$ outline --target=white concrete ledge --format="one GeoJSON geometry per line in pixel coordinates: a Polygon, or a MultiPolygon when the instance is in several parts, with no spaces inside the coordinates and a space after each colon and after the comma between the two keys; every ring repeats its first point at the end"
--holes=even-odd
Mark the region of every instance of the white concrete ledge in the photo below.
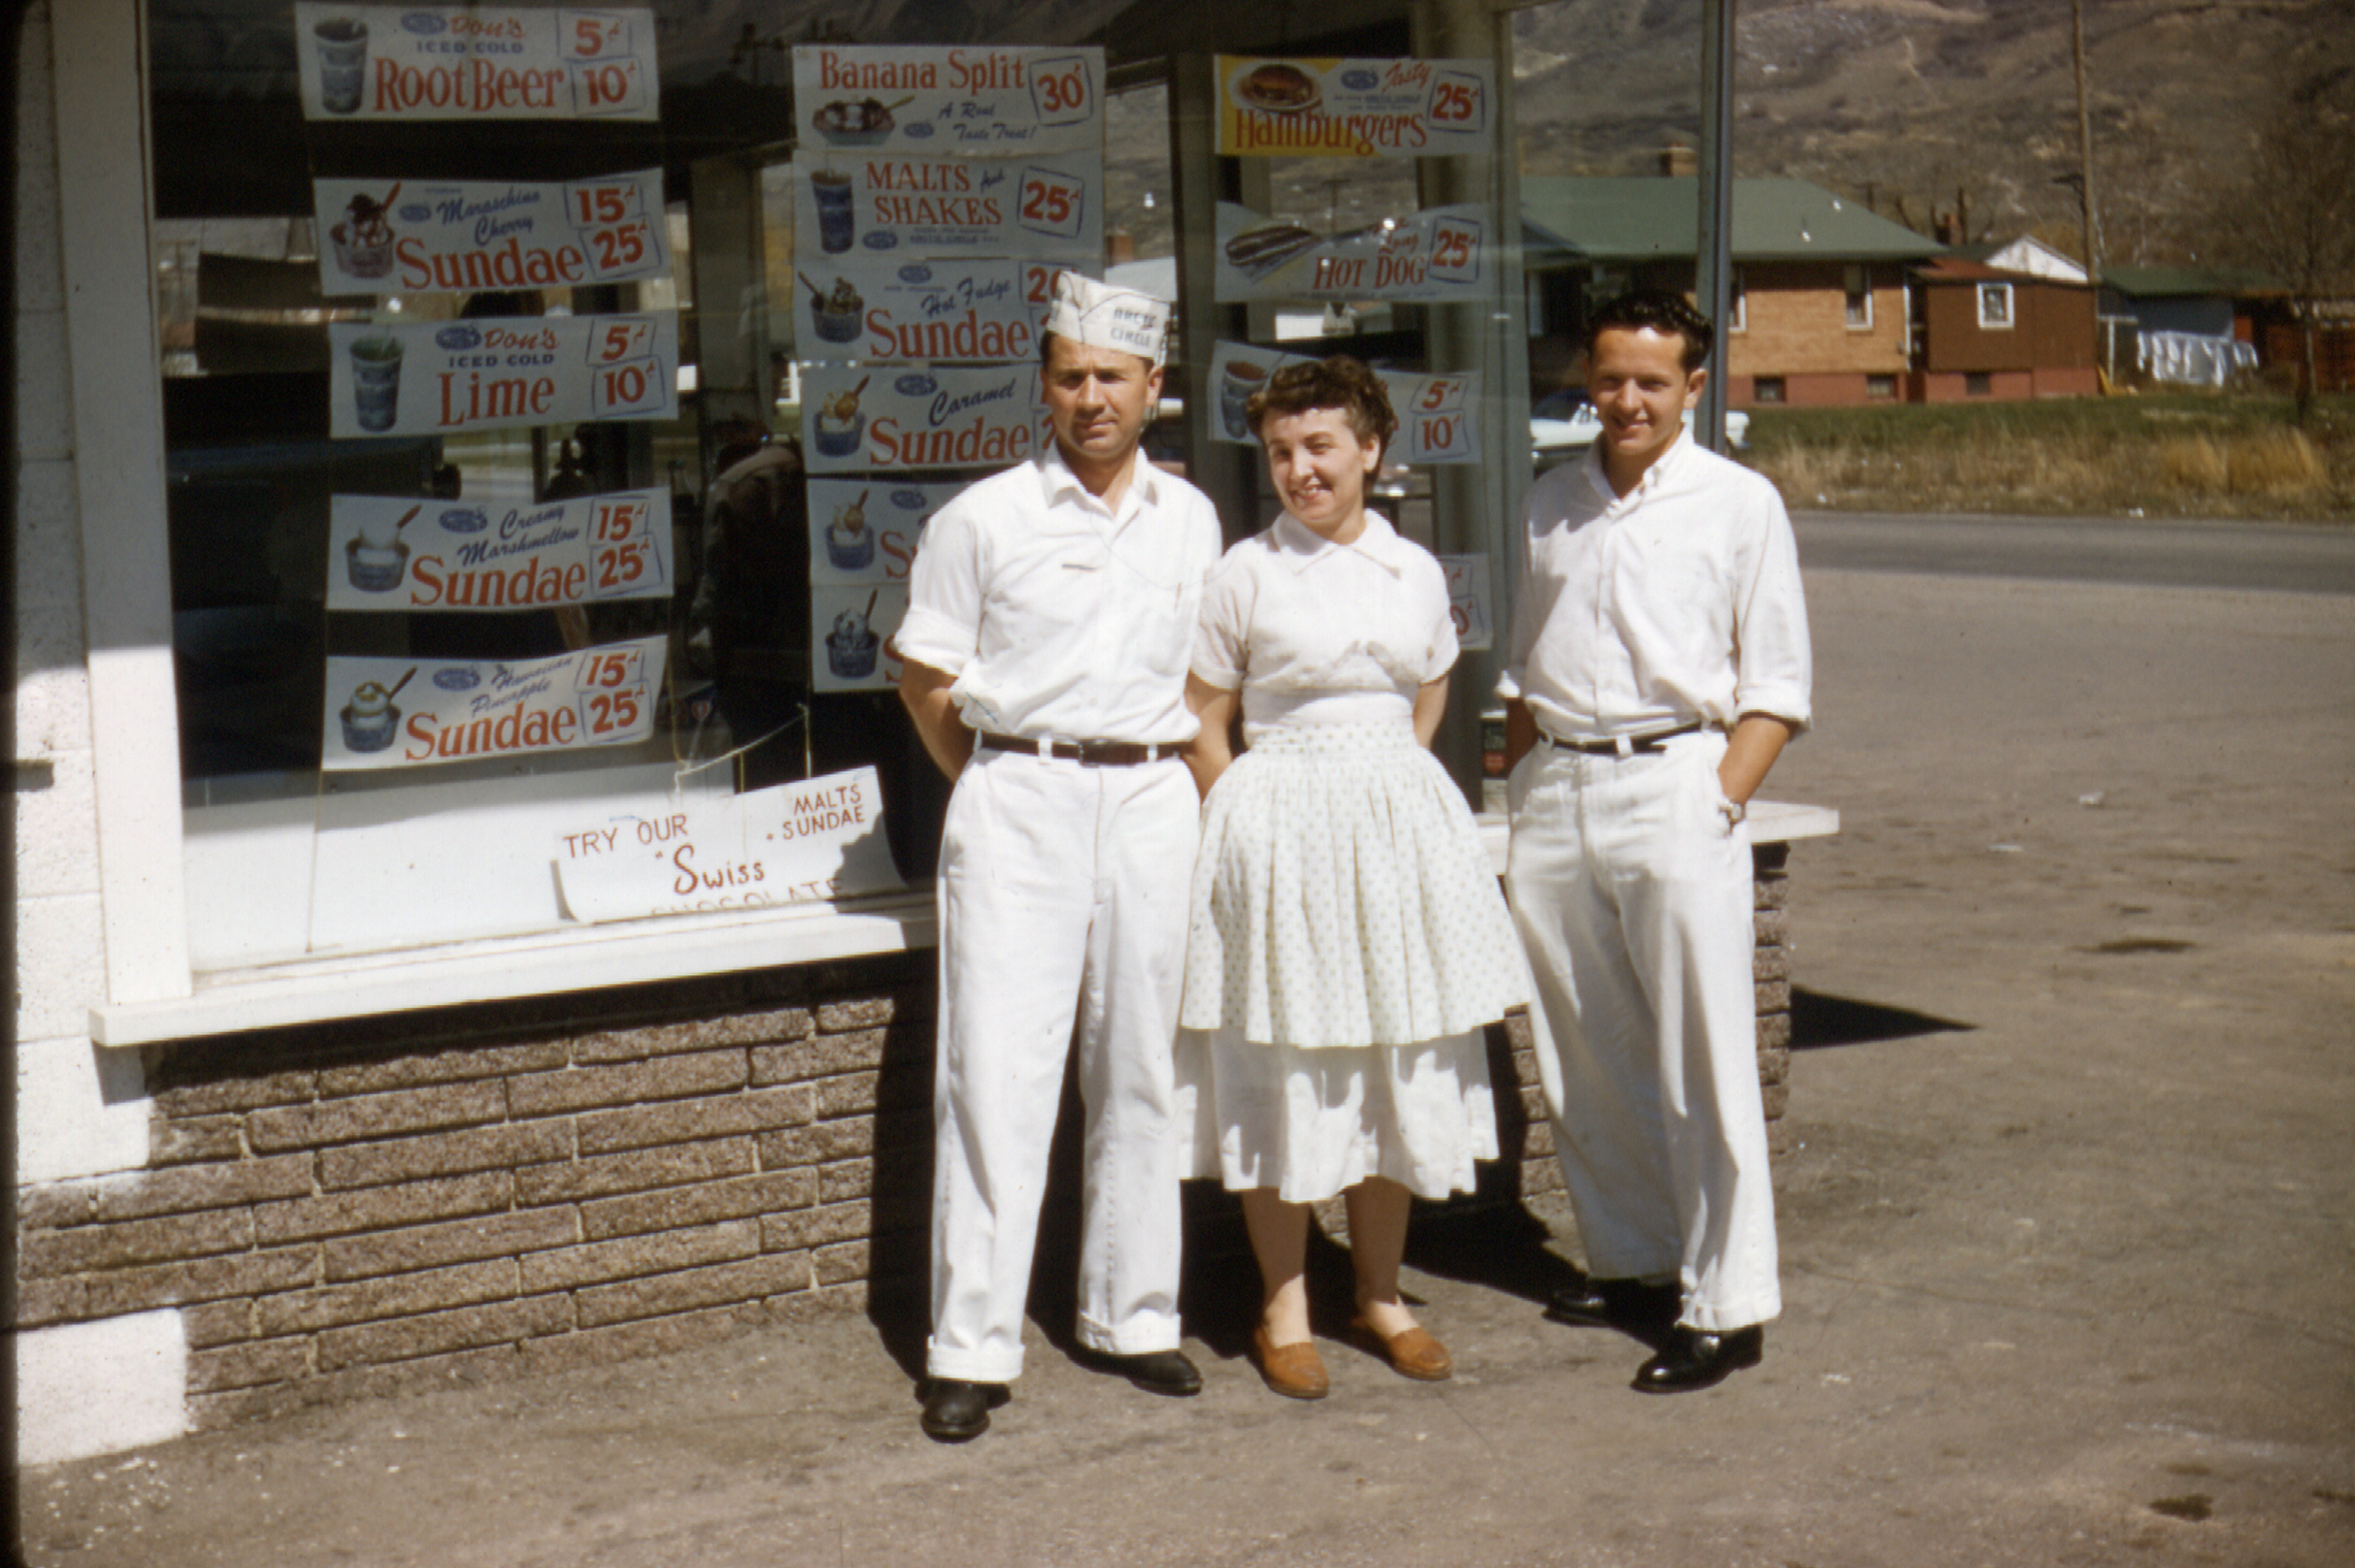
{"type": "Polygon", "coordinates": [[[526,936],[200,975],[188,997],[91,1008],[91,1037],[101,1046],[132,1047],[259,1029],[570,992],[917,949],[937,944],[933,891],[929,887],[844,908],[815,904],[563,928],[526,936]]]}
{"type": "MultiPolygon", "coordinates": [[[[1753,846],[1837,835],[1839,829],[1838,811],[1828,807],[1757,799],[1750,803],[1746,819],[1753,846]]],[[[1507,868],[1509,836],[1508,820],[1502,813],[1483,813],[1476,817],[1497,876],[1504,876],[1507,868]]]]}

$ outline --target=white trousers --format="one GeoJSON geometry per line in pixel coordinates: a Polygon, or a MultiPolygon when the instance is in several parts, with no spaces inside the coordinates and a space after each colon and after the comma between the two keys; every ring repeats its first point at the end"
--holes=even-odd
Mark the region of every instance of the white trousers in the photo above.
{"type": "Polygon", "coordinates": [[[1593,757],[1540,744],[1514,771],[1508,894],[1536,977],[1536,1052],[1561,1161],[1593,1276],[1679,1282],[1685,1297],[1683,1323],[1721,1332],[1772,1319],[1780,1309],[1771,1176],[1755,1053],[1753,867],[1747,828],[1729,824],[1716,772],[1725,738],[1704,732],[1650,754],[1593,757]]]}
{"type": "Polygon", "coordinates": [[[1008,752],[979,752],[958,780],[946,820],[939,870],[941,1010],[935,1086],[936,1161],[932,1227],[932,1329],[927,1368],[933,1376],[1000,1383],[1022,1371],[1021,1328],[1050,1146],[1075,1020],[1086,1127],[1078,1339],[1100,1352],[1132,1354],[1175,1349],[1179,1341],[1180,1179],[1188,1154],[1176,1116],[1172,1061],[1200,804],[1189,773],[1177,761],[1105,768],[1008,752]]]}

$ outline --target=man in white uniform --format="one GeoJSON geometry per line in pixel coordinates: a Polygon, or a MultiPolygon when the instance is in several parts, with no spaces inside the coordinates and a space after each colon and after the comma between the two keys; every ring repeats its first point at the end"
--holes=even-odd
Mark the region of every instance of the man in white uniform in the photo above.
{"type": "Polygon", "coordinates": [[[1697,445],[1683,427],[1705,384],[1712,327],[1678,295],[1642,292],[1603,305],[1587,326],[1588,388],[1603,428],[1587,459],[1547,474],[1529,497],[1523,576],[1505,677],[1512,817],[1508,892],[1536,976],[1540,1071],[1592,1278],[1554,1296],[1551,1317],[1646,1332],[1660,1346],[1635,1383],[1654,1393],[1707,1387],[1762,1358],[1764,1324],[1781,1310],[1768,1153],[1755,1060],[1752,863],[1744,808],[1785,744],[1810,720],[1811,657],[1792,529],[1771,484],[1697,445]]]}
{"type": "Polygon", "coordinates": [[[1022,1368],[1021,1328],[1048,1157],[1075,1019],[1085,1125],[1079,1339],[1094,1359],[1155,1392],[1193,1394],[1201,1380],[1178,1347],[1179,1180],[1187,1149],[1175,1121],[1172,1059],[1200,801],[1180,752],[1198,730],[1183,691],[1202,586],[1222,542],[1213,507],[1197,489],[1146,462],[1138,444],[1159,396],[1166,304],[1065,272],[1059,278],[1042,360],[1055,450],[973,485],[931,519],[912,569],[910,608],[895,643],[906,664],[900,691],[933,759],[955,782],[940,858],[941,975],[931,1342],[922,1429],[943,1442],[978,1436],[1022,1368]]]}

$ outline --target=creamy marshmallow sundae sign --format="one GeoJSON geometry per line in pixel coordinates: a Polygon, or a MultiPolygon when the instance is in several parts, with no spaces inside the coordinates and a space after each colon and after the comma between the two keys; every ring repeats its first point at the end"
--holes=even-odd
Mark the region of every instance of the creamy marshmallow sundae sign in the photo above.
{"type": "Polygon", "coordinates": [[[442,120],[604,119],[650,122],[660,118],[653,12],[643,8],[556,9],[303,3],[293,6],[300,91],[306,120],[435,121],[442,120]]]}
{"type": "Polygon", "coordinates": [[[677,313],[667,311],[632,315],[515,317],[449,322],[393,319],[330,325],[330,435],[427,435],[610,420],[650,420],[677,418],[677,313]]]}
{"type": "Polygon", "coordinates": [[[668,639],[658,636],[518,663],[330,656],[327,660],[322,768],[329,771],[405,768],[634,742],[652,734],[668,639]]]}
{"type": "Polygon", "coordinates": [[[661,170],[648,169],[566,184],[314,180],[314,220],[329,242],[319,249],[322,292],[329,297],[404,293],[548,289],[665,277],[670,270],[661,170]]]}
{"type": "Polygon", "coordinates": [[[369,612],[510,611],[669,596],[670,493],[655,487],[521,507],[347,496],[332,497],[326,605],[331,610],[369,612]]]}
{"type": "Polygon", "coordinates": [[[804,143],[837,148],[887,147],[913,152],[1005,156],[1024,153],[1083,150],[1101,146],[1104,67],[1102,48],[938,48],[795,46],[793,62],[794,99],[805,119],[804,143]]]}
{"type": "Polygon", "coordinates": [[[650,815],[620,815],[556,835],[552,856],[565,911],[574,920],[594,922],[750,910],[894,891],[903,888],[882,831],[883,803],[877,770],[867,767],[650,815]]]}

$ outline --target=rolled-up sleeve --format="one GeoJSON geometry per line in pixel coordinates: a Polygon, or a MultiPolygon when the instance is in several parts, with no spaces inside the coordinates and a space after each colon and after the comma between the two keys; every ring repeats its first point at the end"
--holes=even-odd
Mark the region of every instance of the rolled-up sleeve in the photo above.
{"type": "Polygon", "coordinates": [[[1812,653],[1794,531],[1779,496],[1764,484],[1753,503],[1759,512],[1743,555],[1736,618],[1736,713],[1760,713],[1780,719],[1802,731],[1811,725],[1812,653]]]}
{"type": "Polygon", "coordinates": [[[980,539],[969,508],[954,501],[936,514],[925,528],[911,568],[909,609],[893,641],[901,657],[954,675],[959,674],[978,653],[982,614],[980,539]]]}
{"type": "Polygon", "coordinates": [[[1194,677],[1222,690],[1237,690],[1243,683],[1249,616],[1247,575],[1230,556],[1210,569],[1203,592],[1189,667],[1194,677]]]}

